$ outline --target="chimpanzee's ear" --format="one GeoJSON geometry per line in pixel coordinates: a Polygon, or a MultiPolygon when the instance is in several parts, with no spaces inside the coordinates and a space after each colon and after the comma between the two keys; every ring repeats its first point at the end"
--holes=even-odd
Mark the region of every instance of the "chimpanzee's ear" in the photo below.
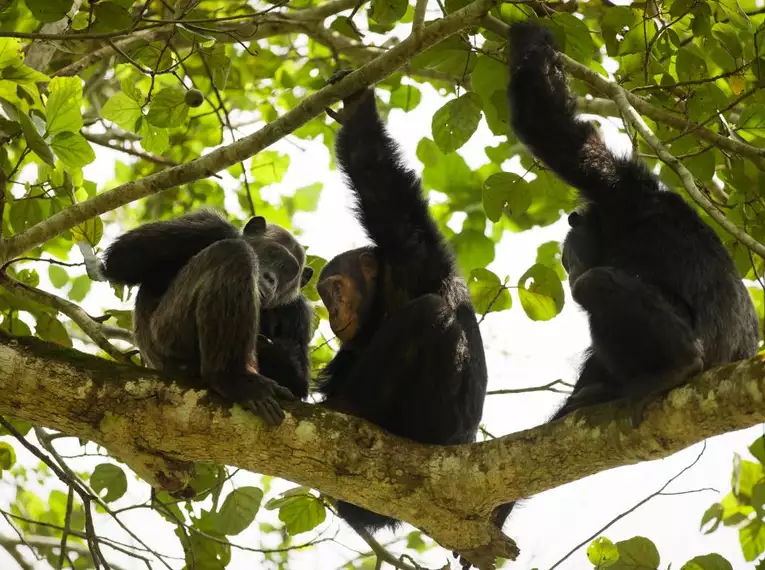
{"type": "Polygon", "coordinates": [[[243,229],[243,234],[250,236],[259,236],[265,233],[266,227],[266,221],[264,217],[260,216],[256,216],[249,220],[243,229]]]}

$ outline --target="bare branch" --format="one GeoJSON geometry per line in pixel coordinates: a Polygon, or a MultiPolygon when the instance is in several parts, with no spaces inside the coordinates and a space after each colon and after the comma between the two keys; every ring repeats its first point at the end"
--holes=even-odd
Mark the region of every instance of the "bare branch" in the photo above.
{"type": "Polygon", "coordinates": [[[178,163],[164,157],[155,155],[134,149],[130,147],[124,147],[114,143],[110,139],[108,135],[96,134],[90,134],[85,132],[81,132],[82,136],[87,140],[95,144],[133,156],[137,157],[150,162],[166,166],[178,166],[178,163]]]}

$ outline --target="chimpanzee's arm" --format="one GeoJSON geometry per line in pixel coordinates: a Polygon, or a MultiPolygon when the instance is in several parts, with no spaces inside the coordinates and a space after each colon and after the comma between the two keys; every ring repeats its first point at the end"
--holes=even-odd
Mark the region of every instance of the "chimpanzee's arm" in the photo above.
{"type": "Polygon", "coordinates": [[[260,331],[257,346],[259,369],[261,373],[286,387],[297,397],[302,399],[307,396],[311,372],[310,345],[313,321],[313,311],[303,295],[290,303],[282,306],[261,310],[260,331]]]}
{"type": "Polygon", "coordinates": [[[452,256],[428,210],[419,179],[414,172],[402,165],[397,145],[388,135],[378,114],[373,91],[368,90],[353,97],[352,113],[344,118],[344,123],[337,135],[336,148],[338,162],[355,190],[358,206],[358,217],[380,252],[406,275],[408,292],[414,296],[431,292],[439,292],[444,282],[454,275],[454,266],[452,256]]]}
{"type": "Polygon", "coordinates": [[[120,236],[107,249],[104,255],[104,274],[109,281],[130,285],[146,284],[154,288],[161,287],[165,289],[185,264],[194,256],[210,245],[220,240],[238,238],[239,231],[214,211],[203,210],[171,220],[147,223],[120,236]]]}

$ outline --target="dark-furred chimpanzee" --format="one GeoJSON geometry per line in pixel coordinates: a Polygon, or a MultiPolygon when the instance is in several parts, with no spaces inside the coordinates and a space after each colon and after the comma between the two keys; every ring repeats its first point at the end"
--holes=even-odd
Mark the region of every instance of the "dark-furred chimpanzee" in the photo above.
{"type": "MultiPolygon", "coordinates": [[[[317,288],[329,313],[331,327],[343,345],[322,373],[324,402],[330,408],[369,420],[396,435],[424,443],[443,445],[473,443],[482,414],[487,378],[483,344],[468,290],[456,269],[453,256],[430,215],[417,175],[402,165],[396,143],[389,137],[377,111],[373,89],[366,89],[345,100],[336,145],[337,160],[354,191],[357,202],[357,215],[374,244],[337,255],[322,269],[317,288]]],[[[398,521],[341,501],[337,510],[350,525],[373,532],[386,527],[394,529],[398,521]]]]}
{"type": "Polygon", "coordinates": [[[134,324],[136,342],[146,363],[153,368],[199,374],[207,385],[227,401],[244,405],[271,424],[279,424],[284,415],[276,399],[304,398],[307,394],[310,371],[309,345],[314,314],[300,290],[311,278],[313,270],[305,265],[305,253],[292,234],[278,225],[268,224],[263,217],[253,217],[241,232],[214,211],[202,210],[172,220],[148,223],[119,237],[105,252],[102,272],[112,282],[139,286],[135,307],[134,324]]]}
{"type": "MultiPolygon", "coordinates": [[[[712,367],[753,356],[759,341],[757,319],[751,299],[726,249],[714,232],[680,196],[665,189],[641,161],[612,154],[593,125],[576,117],[574,96],[568,90],[565,72],[550,31],[538,24],[522,22],[511,25],[509,44],[509,101],[512,126],[517,136],[546,165],[580,192],[585,204],[568,218],[571,228],[563,246],[563,263],[568,273],[573,299],[588,312],[592,343],[572,394],[553,420],[584,406],[628,397],[635,407],[638,418],[646,398],[682,383],[691,376],[712,367]]],[[[500,524],[513,506],[509,504],[497,510],[500,524]]]]}

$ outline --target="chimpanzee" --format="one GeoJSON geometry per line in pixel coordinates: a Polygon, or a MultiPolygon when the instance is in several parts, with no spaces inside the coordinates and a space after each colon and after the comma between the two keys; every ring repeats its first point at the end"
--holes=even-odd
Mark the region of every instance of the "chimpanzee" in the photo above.
{"type": "Polygon", "coordinates": [[[157,369],[200,374],[206,385],[230,402],[244,405],[271,424],[279,424],[284,416],[277,399],[303,398],[307,395],[310,369],[309,350],[313,313],[300,289],[310,280],[313,270],[305,265],[305,253],[292,234],[278,225],[266,223],[263,217],[253,217],[240,232],[218,214],[209,210],[202,210],[172,220],[148,223],[119,237],[106,251],[102,272],[112,282],[140,286],[136,299],[134,321],[136,342],[146,363],[157,369]]]}
{"type": "MultiPolygon", "coordinates": [[[[454,258],[430,215],[417,175],[402,165],[396,143],[389,137],[377,111],[374,90],[368,88],[344,100],[336,142],[337,160],[356,196],[357,216],[375,245],[344,252],[330,261],[321,271],[317,288],[329,314],[331,328],[341,342],[341,349],[320,374],[324,404],[335,410],[364,418],[399,436],[424,443],[447,445],[473,442],[481,419],[487,380],[487,374],[482,339],[466,285],[455,268],[454,258]]],[[[373,532],[386,527],[393,529],[400,522],[341,501],[337,511],[351,526],[373,532]]],[[[337,80],[349,72],[339,72],[332,80],[337,80]]]]}
{"type": "MultiPolygon", "coordinates": [[[[517,136],[540,160],[581,193],[584,204],[569,217],[570,229],[563,248],[563,264],[568,273],[573,299],[588,312],[592,343],[572,394],[552,419],[557,419],[580,407],[627,397],[635,406],[637,419],[647,398],[676,386],[701,371],[755,355],[759,340],[757,317],[749,295],[729,255],[716,234],[680,196],[665,189],[644,164],[633,158],[619,157],[609,150],[593,124],[576,118],[575,98],[568,90],[564,67],[555,47],[552,33],[537,23],[517,22],[511,26],[509,41],[509,102],[512,126],[517,136]]],[[[513,505],[504,505],[495,512],[501,525],[513,505]]]]}

